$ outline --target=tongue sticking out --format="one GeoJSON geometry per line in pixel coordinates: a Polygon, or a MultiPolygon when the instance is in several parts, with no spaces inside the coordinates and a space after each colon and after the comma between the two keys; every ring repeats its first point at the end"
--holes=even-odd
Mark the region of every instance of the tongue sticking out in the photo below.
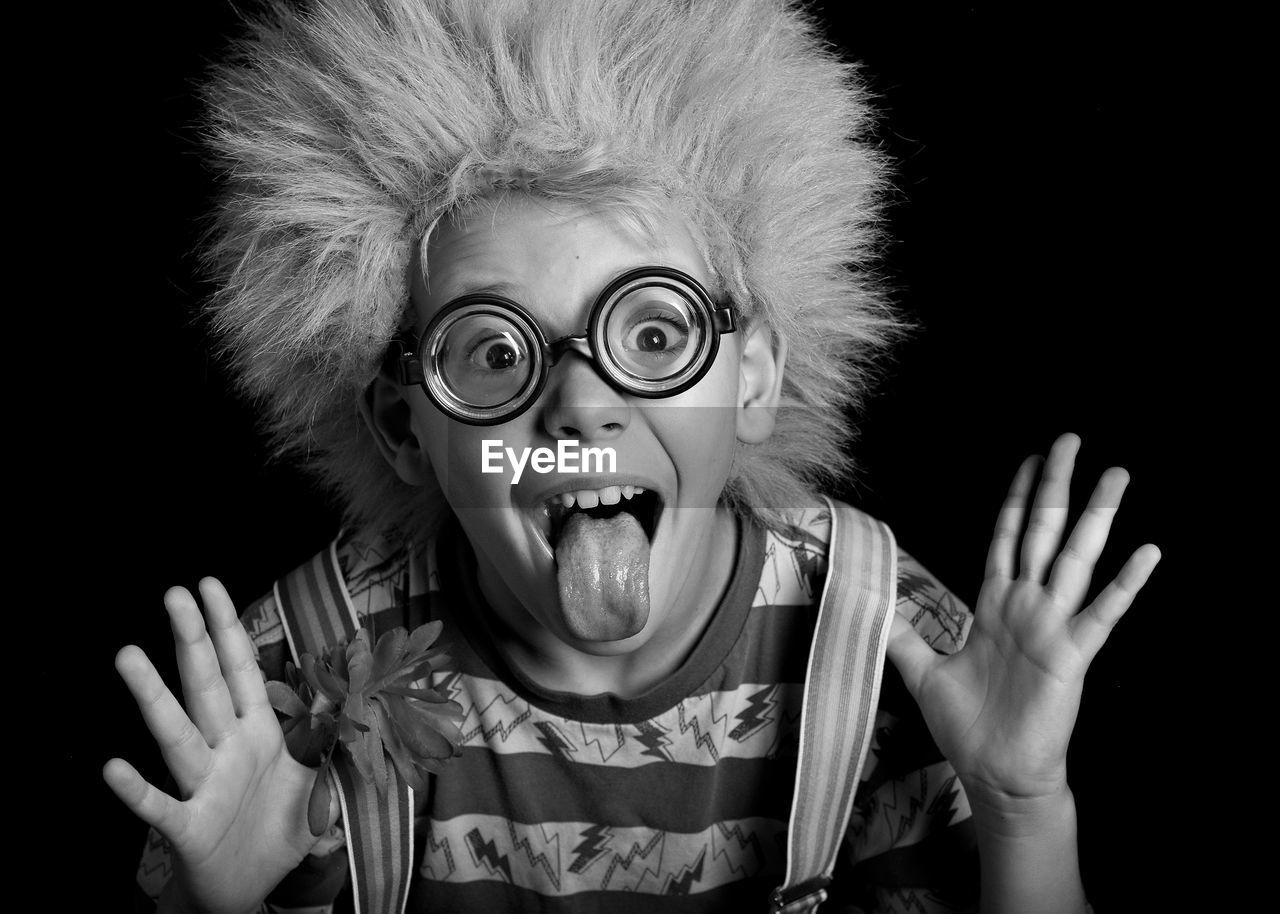
{"type": "Polygon", "coordinates": [[[649,575],[650,543],[635,516],[622,512],[610,518],[600,520],[581,513],[572,515],[565,523],[556,545],[557,575],[560,599],[566,625],[573,636],[586,641],[612,641],[629,637],[639,632],[647,621],[649,610],[649,575]]]}

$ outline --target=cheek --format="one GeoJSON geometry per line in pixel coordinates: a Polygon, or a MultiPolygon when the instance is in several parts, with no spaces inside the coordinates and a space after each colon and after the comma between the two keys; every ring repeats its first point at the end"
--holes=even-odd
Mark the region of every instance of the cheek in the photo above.
{"type": "Polygon", "coordinates": [[[505,461],[490,460],[490,465],[502,471],[495,473],[482,472],[485,465],[483,440],[501,437],[491,429],[466,426],[437,415],[417,423],[421,443],[430,460],[432,470],[446,499],[455,510],[488,507],[502,507],[509,502],[510,488],[505,461]]]}
{"type": "Polygon", "coordinates": [[[520,486],[535,478],[525,453],[536,437],[531,422],[532,411],[507,424],[495,426],[471,426],[448,419],[427,403],[430,413],[420,413],[416,424],[424,450],[428,453],[435,475],[446,498],[454,509],[481,508],[510,509],[516,489],[512,484],[516,471],[507,449],[513,450],[518,458],[525,457],[520,486]]]}
{"type": "Polygon", "coordinates": [[[715,507],[729,474],[736,445],[736,413],[733,407],[709,404],[704,401],[698,405],[676,406],[665,411],[661,433],[665,448],[677,471],[680,483],[681,503],[689,507],[715,507]]]}
{"type": "Polygon", "coordinates": [[[669,400],[677,422],[687,434],[700,441],[711,439],[721,443],[726,434],[733,439],[736,430],[739,377],[731,347],[724,347],[712,370],[693,388],[669,400]]]}

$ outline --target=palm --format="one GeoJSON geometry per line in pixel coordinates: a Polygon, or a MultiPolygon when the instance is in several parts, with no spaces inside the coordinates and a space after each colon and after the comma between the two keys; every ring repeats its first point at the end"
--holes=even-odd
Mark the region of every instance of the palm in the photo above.
{"type": "Polygon", "coordinates": [[[279,879],[298,864],[306,852],[304,834],[297,832],[296,823],[305,822],[307,798],[316,773],[298,763],[285,751],[279,725],[269,710],[212,749],[215,760],[210,775],[183,805],[188,809],[180,831],[169,837],[194,894],[212,899],[218,898],[219,873],[249,874],[259,870],[258,862],[274,856],[281,860],[275,873],[250,887],[238,882],[234,894],[265,896],[279,879]],[[282,797],[291,799],[282,804],[274,801],[282,797]]]}
{"type": "Polygon", "coordinates": [[[1046,796],[1064,786],[1066,750],[1078,711],[1084,675],[1091,660],[1160,557],[1154,546],[1138,550],[1111,584],[1082,612],[1080,608],[1128,477],[1123,470],[1110,470],[1103,476],[1065,547],[1049,567],[1065,527],[1068,488],[1078,439],[1064,435],[1051,451],[1018,555],[1015,551],[1036,466],[1034,460],[1024,463],[1006,500],[992,545],[971,631],[964,647],[952,656],[937,656],[902,618],[895,620],[890,653],[912,691],[939,746],[966,785],[1018,797],[1046,796]]]}
{"type": "Polygon", "coordinates": [[[135,647],[121,650],[116,665],[133,693],[184,800],[177,800],[151,786],[124,760],[111,760],[104,773],[109,785],[131,809],[172,843],[178,879],[187,896],[207,911],[243,911],[256,905],[316,844],[307,826],[306,804],[316,773],[290,757],[246,636],[222,587],[210,579],[201,586],[210,621],[207,631],[194,600],[185,590],[174,589],[166,597],[174,632],[186,710],[174,698],[144,654],[135,647]]]}

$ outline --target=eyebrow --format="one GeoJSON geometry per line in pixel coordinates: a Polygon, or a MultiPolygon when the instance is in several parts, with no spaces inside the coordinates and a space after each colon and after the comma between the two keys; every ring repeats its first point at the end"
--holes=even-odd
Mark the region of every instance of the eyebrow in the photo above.
{"type": "Polygon", "coordinates": [[[460,284],[461,291],[454,295],[449,296],[449,301],[468,295],[494,295],[518,301],[520,298],[519,287],[516,283],[508,281],[497,281],[493,282],[475,284],[465,283],[460,284]]]}

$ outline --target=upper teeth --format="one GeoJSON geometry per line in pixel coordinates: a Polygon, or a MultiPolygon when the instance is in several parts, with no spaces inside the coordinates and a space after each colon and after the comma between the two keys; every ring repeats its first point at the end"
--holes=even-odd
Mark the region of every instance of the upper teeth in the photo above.
{"type": "Polygon", "coordinates": [[[641,486],[625,485],[621,486],[608,486],[600,489],[582,490],[560,493],[551,500],[557,501],[565,508],[572,508],[575,504],[583,508],[593,508],[600,504],[610,505],[617,504],[623,497],[630,499],[635,495],[645,491],[641,486]]]}

